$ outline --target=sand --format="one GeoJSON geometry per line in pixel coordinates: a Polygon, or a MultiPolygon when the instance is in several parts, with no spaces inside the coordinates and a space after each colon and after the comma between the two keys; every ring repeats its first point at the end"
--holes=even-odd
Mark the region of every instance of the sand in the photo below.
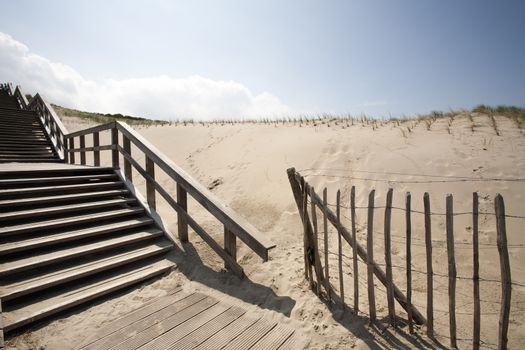
{"type": "MultiPolygon", "coordinates": [[[[239,244],[238,259],[247,276],[243,281],[224,270],[222,261],[191,231],[189,244],[179,245],[183,252],[171,253],[179,269],[163,278],[55,319],[9,341],[8,346],[22,349],[40,346],[51,349],[67,348],[89,337],[89,330],[100,327],[146,301],[164,294],[170,289],[180,285],[187,291],[202,291],[295,327],[312,349],[425,348],[434,346],[424,335],[424,327],[411,337],[404,325],[399,332],[387,327],[387,312],[384,288],[376,279],[379,329],[368,327],[365,266],[360,264],[360,314],[355,316],[351,309],[342,314],[339,307],[325,303],[312,292],[304,278],[302,228],[286,174],[286,168],[296,167],[319,192],[327,186],[329,202],[334,203],[337,189],[342,190],[342,204],[348,205],[351,185],[356,185],[357,206],[366,206],[369,190],[376,189],[376,205],[384,206],[387,189],[394,188],[394,206],[403,207],[405,191],[412,192],[412,209],[423,210],[423,192],[430,192],[432,212],[444,213],[446,193],[453,194],[455,212],[470,212],[472,208],[472,191],[479,191],[481,212],[493,212],[493,199],[498,192],[504,196],[507,214],[525,216],[525,136],[513,121],[505,117],[496,117],[499,136],[495,132],[488,116],[477,113],[435,120],[429,131],[425,122],[387,122],[375,124],[343,121],[273,124],[194,124],[135,128],[177,164],[190,174],[277,244],[266,264],[244,245],[239,244]]],[[[498,283],[481,281],[482,314],[481,337],[484,346],[491,349],[497,345],[497,323],[499,311],[500,287],[498,283]]],[[[495,221],[493,215],[481,215],[480,220],[480,254],[481,278],[499,280],[499,260],[496,245],[495,221]]],[[[513,282],[525,284],[525,219],[509,218],[506,222],[513,282]]],[[[459,277],[472,276],[472,225],[470,215],[454,216],[457,268],[459,277]]],[[[457,319],[460,348],[469,348],[472,335],[472,281],[462,278],[458,283],[457,319]]],[[[405,290],[404,211],[394,210],[392,220],[394,279],[400,289],[405,290]]],[[[525,287],[513,285],[509,348],[517,348],[525,342],[524,311],[525,287]]],[[[439,341],[448,348],[447,278],[435,276],[435,328],[439,341]]],[[[435,216],[432,223],[434,244],[434,267],[436,274],[447,274],[444,216],[435,216]]],[[[425,271],[423,217],[413,214],[413,268],[419,271],[425,271]]],[[[189,212],[222,244],[222,226],[194,202],[190,201],[189,212]]],[[[375,209],[375,260],[383,264],[383,209],[375,209]]],[[[414,272],[414,304],[425,314],[425,274],[414,272]]],[[[346,302],[353,306],[352,260],[345,260],[344,270],[346,302]]],[[[166,220],[171,231],[176,233],[176,216],[163,200],[158,201],[158,211],[166,220]]],[[[339,291],[336,256],[330,253],[329,258],[333,286],[339,291]]],[[[358,238],[363,245],[366,237],[360,226],[366,222],[366,210],[358,209],[358,238]]],[[[63,119],[70,132],[87,127],[88,123],[70,118],[63,119]]],[[[158,180],[170,193],[175,193],[175,183],[162,174],[157,173],[158,180]]],[[[329,251],[337,252],[336,233],[330,230],[329,251]]],[[[144,181],[135,175],[134,183],[144,192],[144,181]]],[[[348,225],[349,210],[343,209],[344,223],[348,225]]],[[[396,305],[400,318],[406,320],[406,314],[396,305]]],[[[351,249],[345,244],[344,255],[351,256],[351,249]]]]}

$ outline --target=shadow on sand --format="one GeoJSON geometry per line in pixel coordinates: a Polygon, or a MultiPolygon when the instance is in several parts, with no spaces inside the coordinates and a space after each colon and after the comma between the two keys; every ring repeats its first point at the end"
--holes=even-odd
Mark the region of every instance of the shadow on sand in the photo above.
{"type": "Polygon", "coordinates": [[[296,303],[296,301],[288,296],[279,296],[270,288],[261,284],[253,282],[246,276],[241,279],[226,270],[222,271],[216,271],[205,265],[192,243],[188,242],[182,244],[182,249],[175,249],[173,253],[168,257],[178,265],[178,271],[185,275],[190,280],[195,281],[248,303],[256,305],[261,308],[271,310],[282,314],[289,317],[296,303]]]}

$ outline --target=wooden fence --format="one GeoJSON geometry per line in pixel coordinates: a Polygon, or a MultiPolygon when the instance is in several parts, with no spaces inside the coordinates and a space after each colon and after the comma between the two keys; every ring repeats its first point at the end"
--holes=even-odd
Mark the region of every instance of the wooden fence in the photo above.
{"type": "MultiPolygon", "coordinates": [[[[359,258],[366,266],[366,287],[368,298],[368,315],[371,323],[376,322],[376,288],[374,281],[374,276],[385,286],[389,324],[397,328],[395,300],[406,312],[408,325],[410,334],[414,331],[414,324],[425,325],[428,336],[435,341],[434,320],[434,278],[432,254],[433,246],[431,219],[436,213],[431,213],[429,193],[423,195],[424,212],[412,210],[412,198],[410,193],[406,194],[404,208],[394,207],[405,212],[405,244],[406,296],[394,282],[392,269],[391,222],[393,189],[388,189],[385,206],[375,206],[375,190],[371,190],[368,197],[368,206],[361,208],[367,210],[366,239],[366,247],[361,246],[357,240],[355,187],[351,187],[350,198],[350,214],[348,228],[342,223],[340,191],[337,192],[335,205],[327,203],[327,191],[325,187],[321,198],[310,184],[293,167],[286,171],[304,229],[304,250],[305,276],[314,292],[331,302],[339,305],[344,310],[350,308],[345,299],[343,264],[343,249],[345,240],[352,250],[353,290],[353,310],[357,315],[359,311],[359,275],[358,264],[359,258]],[[424,234],[426,265],[426,313],[425,317],[412,303],[413,282],[412,247],[412,213],[424,214],[424,234]],[[384,271],[374,258],[374,209],[384,208],[384,271]],[[337,247],[338,273],[332,280],[339,280],[339,285],[330,283],[331,275],[328,259],[330,241],[328,223],[332,225],[337,235],[337,247]],[[322,213],[322,231],[318,227],[318,212],[322,213]],[[324,241],[323,249],[319,249],[319,240],[324,241]]],[[[504,201],[502,195],[497,195],[494,201],[497,233],[497,247],[500,259],[501,281],[501,294],[498,330],[498,349],[506,349],[509,324],[512,283],[506,233],[504,201]]],[[[453,196],[449,194],[446,198],[446,207],[445,220],[448,279],[448,307],[450,348],[457,348],[456,295],[456,284],[458,277],[456,271],[456,258],[454,250],[454,223],[453,196]]],[[[472,200],[473,206],[472,212],[463,214],[472,214],[472,234],[473,268],[472,275],[473,299],[472,322],[473,326],[472,345],[473,349],[480,349],[480,328],[481,316],[480,309],[479,244],[479,203],[478,194],[474,192],[472,200]]]]}

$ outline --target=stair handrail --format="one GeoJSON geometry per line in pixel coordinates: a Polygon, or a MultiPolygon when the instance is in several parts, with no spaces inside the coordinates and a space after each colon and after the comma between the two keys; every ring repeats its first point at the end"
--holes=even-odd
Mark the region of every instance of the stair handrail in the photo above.
{"type": "Polygon", "coordinates": [[[65,135],[68,142],[68,163],[75,164],[75,153],[80,153],[80,164],[86,165],[86,152],[93,152],[94,166],[100,166],[100,151],[111,150],[112,154],[112,164],[115,169],[120,169],[120,154],[123,158],[124,171],[123,176],[128,182],[133,183],[132,166],[146,181],[146,192],[147,204],[151,210],[156,212],[156,193],[160,194],[166,201],[178,213],[178,237],[181,242],[188,242],[188,225],[222,258],[230,269],[239,276],[243,276],[243,270],[236,260],[236,238],[238,238],[265,261],[269,260],[268,252],[276,246],[259,232],[255,227],[222,202],[209,190],[198,182],[125,122],[115,121],[109,123],[78,131],[65,135]],[[224,225],[224,248],[211,237],[195,220],[188,212],[187,205],[187,193],[224,225]],[[161,169],[176,183],[177,193],[175,199],[155,178],[155,166],[161,169]],[[131,143],[145,155],[145,170],[131,154],[131,143]],[[111,144],[100,146],[99,141],[99,131],[111,130],[111,144]],[[85,147],[86,135],[93,135],[93,147],[85,147]],[[75,148],[75,137],[80,137],[80,148],[75,148]],[[122,136],[122,147],[119,143],[119,132],[122,136]]]}
{"type": "Polygon", "coordinates": [[[29,103],[25,95],[22,93],[21,88],[18,84],[12,96],[16,98],[16,99],[20,109],[26,110],[29,103]]]}
{"type": "MultiPolygon", "coordinates": [[[[38,93],[32,98],[31,102],[26,105],[26,109],[29,110],[35,111],[39,117],[44,129],[49,137],[56,152],[62,161],[67,161],[67,156],[68,152],[66,151],[67,147],[65,137],[69,132],[60,119],[50,104],[38,93]]],[[[25,97],[18,85],[17,90],[25,100],[25,97]]]]}

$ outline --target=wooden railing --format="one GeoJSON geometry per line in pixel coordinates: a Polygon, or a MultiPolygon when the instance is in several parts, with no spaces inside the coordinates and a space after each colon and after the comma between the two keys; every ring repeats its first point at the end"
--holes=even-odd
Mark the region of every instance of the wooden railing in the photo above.
{"type": "Polygon", "coordinates": [[[158,193],[178,214],[178,237],[181,242],[188,242],[188,227],[190,227],[223,259],[227,267],[241,278],[244,274],[242,267],[236,261],[237,237],[264,260],[268,261],[268,251],[276,246],[260,234],[258,230],[222,203],[206,188],[201,185],[126,123],[116,121],[65,135],[67,143],[66,158],[68,162],[72,164],[76,163],[76,153],[80,156],[80,164],[86,164],[86,152],[93,152],[93,166],[100,166],[100,151],[111,151],[112,166],[118,169],[122,155],[124,168],[123,175],[127,181],[133,183],[133,168],[146,180],[146,198],[150,210],[156,210],[156,197],[158,193]],[[218,220],[224,225],[224,248],[213,238],[188,212],[187,198],[188,194],[199,203],[218,220]],[[156,180],[155,171],[155,166],[162,170],[172,180],[176,183],[176,199],[156,180]],[[131,151],[132,144],[145,155],[145,168],[141,165],[131,151]],[[100,133],[104,131],[109,131],[111,135],[109,144],[100,145],[100,133]],[[89,135],[92,139],[92,147],[86,147],[86,139],[89,135]],[[78,138],[78,147],[75,146],[78,138]],[[118,143],[121,138],[122,144],[118,143]]]}

